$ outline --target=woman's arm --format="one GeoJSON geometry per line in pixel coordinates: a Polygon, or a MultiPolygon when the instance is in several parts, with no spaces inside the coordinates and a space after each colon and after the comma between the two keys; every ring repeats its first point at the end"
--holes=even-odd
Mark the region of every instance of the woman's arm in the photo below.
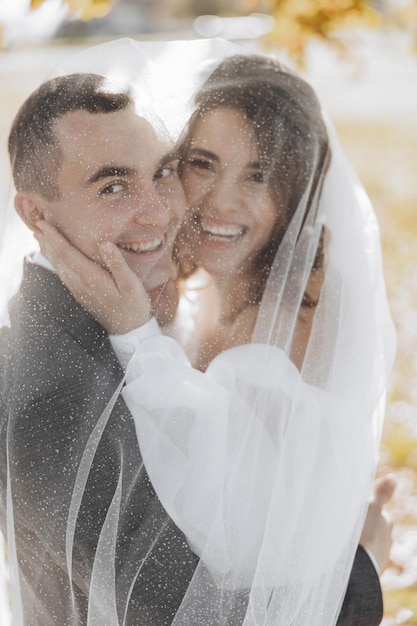
{"type": "MultiPolygon", "coordinates": [[[[264,354],[255,359],[256,346],[243,346],[215,360],[205,374],[192,369],[181,347],[169,337],[156,336],[141,343],[128,370],[124,397],[133,415],[144,460],[157,493],[170,515],[187,536],[194,548],[216,575],[232,572],[236,544],[247,547],[247,553],[239,552],[239,581],[234,580],[242,589],[250,578],[261,543],[271,494],[279,466],[280,446],[286,431],[289,406],[293,402],[291,386],[303,384],[291,361],[281,352],[273,349],[274,358],[280,359],[272,368],[265,364],[264,354]],[[269,405],[275,410],[260,422],[252,408],[258,399],[256,388],[268,386],[271,372],[275,372],[272,388],[267,392],[269,405]],[[259,455],[250,463],[250,443],[254,443],[259,455]],[[242,512],[249,521],[244,532],[240,530],[242,512]],[[241,450],[246,450],[249,456],[242,457],[241,450]]],[[[110,312],[114,313],[115,307],[135,306],[129,278],[125,283],[123,264],[118,258],[114,264],[116,274],[121,273],[120,280],[113,279],[106,270],[70,250],[68,242],[60,242],[59,246],[45,243],[45,238],[40,238],[41,247],[57,268],[66,285],[72,290],[73,272],[98,274],[98,280],[93,281],[94,287],[105,285],[110,312]],[[68,252],[59,260],[56,255],[62,254],[62,243],[68,252]],[[71,273],[63,267],[71,263],[71,273]]],[[[310,398],[306,403],[297,405],[298,427],[313,425],[314,401],[310,398]]],[[[77,282],[75,297],[85,297],[95,317],[102,316],[102,310],[94,311],[98,298],[89,294],[76,295],[81,290],[91,288],[91,280],[77,282]]],[[[123,314],[118,314],[117,329],[130,330],[130,316],[125,323],[123,314]]],[[[105,262],[111,271],[113,261],[111,257],[105,262]]],[[[57,236],[51,231],[47,237],[57,236]]]]}

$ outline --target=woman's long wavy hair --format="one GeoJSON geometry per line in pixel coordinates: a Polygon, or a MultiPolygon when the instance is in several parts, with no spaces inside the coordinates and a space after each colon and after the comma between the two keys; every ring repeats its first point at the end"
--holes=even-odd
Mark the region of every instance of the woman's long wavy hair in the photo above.
{"type": "MultiPolygon", "coordinates": [[[[274,259],[281,241],[305,191],[310,183],[305,218],[313,205],[312,200],[320,194],[320,185],[330,161],[330,151],[327,131],[321,114],[320,105],[312,88],[301,78],[283,69],[277,61],[269,57],[254,55],[236,55],[226,59],[214,70],[195,97],[195,109],[190,119],[186,133],[179,144],[180,164],[180,175],[185,164],[196,127],[208,112],[221,107],[235,109],[244,113],[250,122],[258,148],[260,165],[277,208],[283,205],[287,207],[284,220],[277,220],[268,243],[259,253],[255,263],[256,289],[251,299],[254,303],[260,301],[274,259]]],[[[182,252],[181,233],[180,233],[174,255],[179,271],[180,278],[188,278],[197,268],[197,263],[182,252]]],[[[313,267],[319,267],[323,261],[323,240],[322,236],[313,267]]]]}

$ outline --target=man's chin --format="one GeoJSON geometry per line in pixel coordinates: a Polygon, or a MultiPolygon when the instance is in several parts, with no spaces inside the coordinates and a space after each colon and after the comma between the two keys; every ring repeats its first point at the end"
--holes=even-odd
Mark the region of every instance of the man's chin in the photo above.
{"type": "Polygon", "coordinates": [[[172,274],[172,269],[170,264],[163,267],[158,266],[151,269],[148,273],[144,274],[144,272],[136,272],[137,276],[141,279],[145,288],[148,293],[165,285],[170,278],[172,274]]]}
{"type": "Polygon", "coordinates": [[[145,288],[148,292],[158,287],[163,285],[169,280],[173,273],[172,250],[165,250],[163,254],[155,254],[153,259],[152,255],[146,256],[135,256],[129,253],[124,256],[130,268],[138,277],[142,282],[145,288]]]}

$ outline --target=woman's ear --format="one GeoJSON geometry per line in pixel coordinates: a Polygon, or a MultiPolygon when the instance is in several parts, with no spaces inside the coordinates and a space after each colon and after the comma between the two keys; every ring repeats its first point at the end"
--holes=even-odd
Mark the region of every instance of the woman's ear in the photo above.
{"type": "Polygon", "coordinates": [[[17,213],[30,230],[37,233],[37,227],[36,225],[38,221],[44,218],[44,215],[41,201],[37,195],[24,192],[18,192],[15,197],[14,204],[17,213]]]}

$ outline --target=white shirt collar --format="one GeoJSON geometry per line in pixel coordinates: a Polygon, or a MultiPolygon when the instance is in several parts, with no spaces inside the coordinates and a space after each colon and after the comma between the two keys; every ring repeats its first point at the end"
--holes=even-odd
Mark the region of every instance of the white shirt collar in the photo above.
{"type": "Polygon", "coordinates": [[[54,267],[51,263],[42,253],[38,251],[31,256],[27,257],[28,261],[43,267],[55,273],[56,271],[54,267]]]}

